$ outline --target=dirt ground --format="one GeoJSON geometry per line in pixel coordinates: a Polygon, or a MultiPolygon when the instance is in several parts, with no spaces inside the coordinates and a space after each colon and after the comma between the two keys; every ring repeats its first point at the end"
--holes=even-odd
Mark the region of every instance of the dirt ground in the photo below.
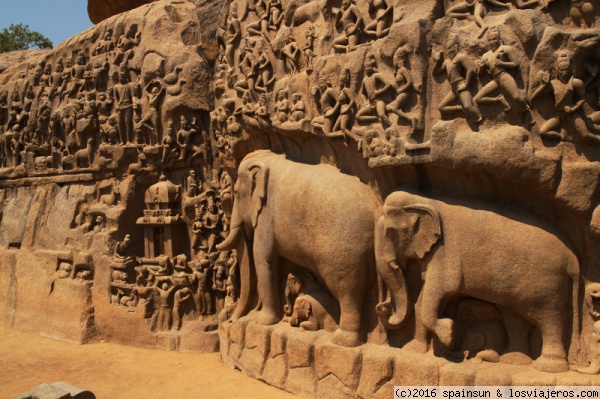
{"type": "Polygon", "coordinates": [[[0,399],[7,399],[45,382],[63,381],[92,391],[98,399],[138,398],[143,399],[159,398],[163,399],[186,398],[302,399],[302,397],[288,393],[246,376],[225,366],[217,353],[204,354],[173,352],[132,347],[108,343],[81,345],[57,341],[0,327],[0,399]]]}

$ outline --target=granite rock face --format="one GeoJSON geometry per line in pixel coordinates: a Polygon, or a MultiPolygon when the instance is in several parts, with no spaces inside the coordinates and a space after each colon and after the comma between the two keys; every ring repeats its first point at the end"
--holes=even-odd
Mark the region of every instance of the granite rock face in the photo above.
{"type": "Polygon", "coordinates": [[[152,2],[154,0],[88,0],[88,15],[91,21],[96,24],[110,17],[136,8],[142,5],[152,2]]]}
{"type": "Polygon", "coordinates": [[[181,350],[219,350],[225,363],[281,388],[315,397],[384,397],[393,384],[575,384],[595,382],[600,371],[600,255],[600,167],[600,136],[597,14],[592,3],[525,2],[346,0],[341,2],[286,0],[191,2],[161,0],[112,17],[61,45],[38,61],[11,66],[0,75],[0,171],[1,207],[0,318],[13,327],[82,342],[103,338],[119,342],[181,350]]]}

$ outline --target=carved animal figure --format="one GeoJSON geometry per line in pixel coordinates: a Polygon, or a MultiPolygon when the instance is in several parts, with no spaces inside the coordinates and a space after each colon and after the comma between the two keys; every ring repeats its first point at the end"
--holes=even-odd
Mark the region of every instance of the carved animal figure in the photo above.
{"type": "Polygon", "coordinates": [[[93,138],[88,139],[86,148],[78,150],[75,154],[64,157],[62,161],[63,169],[67,169],[77,167],[77,168],[88,167],[92,165],[93,161],[93,138]]]}
{"type": "Polygon", "coordinates": [[[257,323],[274,324],[280,320],[279,269],[280,258],[284,258],[308,270],[320,278],[340,304],[340,323],[332,338],[333,343],[346,346],[356,346],[362,342],[361,329],[363,321],[363,300],[374,282],[373,232],[368,231],[374,224],[380,203],[370,188],[355,177],[347,175],[328,165],[307,165],[288,160],[282,155],[263,150],[251,153],[241,162],[236,183],[230,234],[217,248],[222,251],[236,248],[240,267],[241,290],[237,308],[232,316],[234,320],[246,313],[252,305],[251,266],[256,270],[258,300],[263,304],[257,316],[257,323]],[[248,246],[252,246],[254,263],[250,264],[248,246]]]}
{"type": "Polygon", "coordinates": [[[535,368],[549,372],[563,372],[569,369],[564,343],[569,326],[569,314],[573,312],[573,323],[570,352],[575,355],[579,348],[579,315],[577,302],[579,287],[579,267],[577,258],[568,247],[539,220],[527,219],[514,212],[502,214],[489,210],[481,204],[470,204],[468,208],[403,192],[395,192],[388,196],[383,207],[383,215],[378,221],[375,234],[375,247],[378,272],[389,290],[387,298],[381,297],[382,302],[376,306],[381,320],[387,328],[400,328],[409,311],[409,299],[406,287],[405,271],[412,266],[426,272],[424,283],[417,302],[415,339],[410,347],[426,351],[430,333],[434,333],[449,348],[453,339],[453,320],[440,317],[447,300],[456,295],[466,295],[511,309],[538,328],[542,338],[541,356],[533,363],[535,368]]]}
{"type": "Polygon", "coordinates": [[[112,206],[117,205],[119,198],[119,187],[115,185],[114,184],[111,191],[109,194],[105,194],[100,196],[99,202],[108,206],[112,206]]]}
{"type": "Polygon", "coordinates": [[[334,318],[330,315],[322,304],[310,295],[299,295],[294,303],[293,312],[290,321],[290,325],[294,326],[298,326],[302,329],[312,331],[323,329],[327,331],[335,331],[338,327],[338,325],[334,318]]]}

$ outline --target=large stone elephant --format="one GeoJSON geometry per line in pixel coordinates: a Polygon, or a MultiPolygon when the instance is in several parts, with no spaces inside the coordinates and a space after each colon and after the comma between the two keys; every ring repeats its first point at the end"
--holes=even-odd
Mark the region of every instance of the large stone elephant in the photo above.
{"type": "Polygon", "coordinates": [[[409,267],[420,267],[425,276],[422,289],[414,306],[416,323],[415,340],[408,345],[413,348],[427,350],[430,333],[434,333],[444,345],[451,347],[453,336],[453,320],[440,317],[449,300],[462,296],[478,298],[511,310],[538,328],[542,338],[541,356],[534,362],[534,367],[547,372],[561,372],[569,369],[565,348],[568,331],[572,328],[570,350],[575,355],[579,349],[579,263],[573,252],[541,221],[514,213],[499,213],[474,202],[468,207],[443,202],[404,192],[394,192],[387,197],[375,233],[375,246],[378,274],[387,287],[388,293],[381,295],[377,310],[382,323],[389,329],[400,328],[412,307],[407,292],[405,270],[409,267]],[[568,316],[573,313],[572,325],[568,316]]]}
{"type": "Polygon", "coordinates": [[[309,165],[290,161],[283,156],[264,150],[249,154],[240,164],[235,190],[230,233],[224,242],[216,247],[220,250],[238,249],[241,276],[240,299],[232,318],[237,318],[248,312],[252,302],[253,278],[255,269],[257,295],[261,308],[256,319],[258,323],[270,325],[281,320],[283,305],[281,299],[283,278],[280,268],[280,259],[284,258],[312,272],[321,279],[340,305],[340,323],[332,338],[333,343],[346,346],[356,346],[362,342],[363,302],[368,290],[375,283],[374,227],[381,203],[369,186],[329,165],[309,165]]]}

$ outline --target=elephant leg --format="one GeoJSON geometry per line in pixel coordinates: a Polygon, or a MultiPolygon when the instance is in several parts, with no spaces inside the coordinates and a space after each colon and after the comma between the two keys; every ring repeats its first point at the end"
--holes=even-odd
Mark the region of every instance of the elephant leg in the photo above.
{"type": "Polygon", "coordinates": [[[274,244],[272,240],[266,239],[260,239],[260,235],[255,237],[255,243],[261,243],[254,246],[254,258],[256,267],[257,285],[259,300],[262,304],[262,308],[258,316],[257,323],[265,325],[271,325],[280,321],[277,310],[279,305],[278,294],[279,296],[277,269],[279,261],[279,256],[274,250],[274,244]]]}
{"type": "Polygon", "coordinates": [[[439,339],[442,344],[447,347],[451,347],[452,339],[453,321],[448,318],[440,319],[438,318],[448,297],[448,293],[440,283],[438,288],[431,282],[426,281],[423,287],[421,310],[421,319],[424,326],[427,330],[434,333],[439,339]]]}
{"type": "Polygon", "coordinates": [[[542,338],[542,351],[540,357],[533,362],[533,366],[538,370],[551,373],[557,373],[564,372],[569,370],[569,365],[567,361],[567,355],[564,347],[563,340],[564,335],[563,330],[565,323],[564,317],[557,313],[556,317],[548,317],[539,324],[539,327],[542,338]]]}
{"type": "Polygon", "coordinates": [[[523,365],[531,364],[531,359],[528,355],[530,352],[529,344],[530,340],[531,324],[524,319],[519,315],[510,309],[506,308],[501,308],[503,318],[503,322],[508,336],[508,344],[504,354],[500,358],[500,362],[508,364],[523,365]]]}
{"type": "Polygon", "coordinates": [[[422,303],[423,292],[422,290],[415,304],[415,334],[414,339],[404,346],[403,349],[418,353],[426,353],[428,349],[429,345],[430,334],[426,327],[423,324],[421,319],[422,303]]]}
{"type": "Polygon", "coordinates": [[[364,294],[363,292],[345,292],[340,294],[342,296],[333,295],[339,298],[340,312],[340,322],[339,327],[335,332],[332,338],[333,343],[341,346],[352,347],[358,346],[362,343],[360,335],[361,321],[362,301],[364,294]]]}

